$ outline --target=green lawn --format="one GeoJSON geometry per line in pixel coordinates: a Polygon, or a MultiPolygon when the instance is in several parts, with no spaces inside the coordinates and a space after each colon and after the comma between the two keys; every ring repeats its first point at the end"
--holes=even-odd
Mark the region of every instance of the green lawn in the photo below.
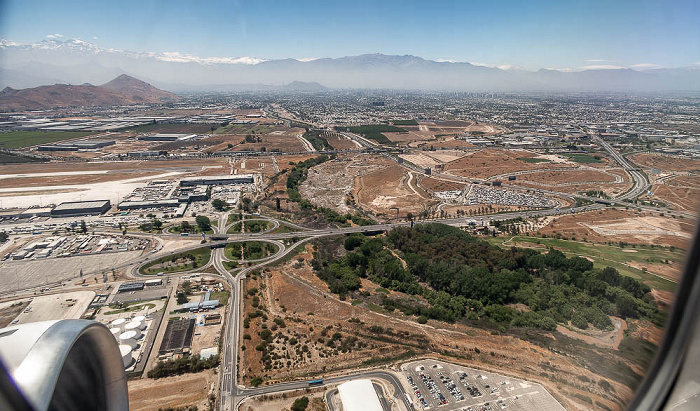
{"type": "Polygon", "coordinates": [[[685,251],[671,251],[666,248],[652,248],[647,246],[625,247],[589,243],[577,241],[523,236],[515,236],[511,242],[503,243],[511,238],[507,237],[490,237],[485,239],[491,243],[506,248],[513,246],[530,246],[534,243],[556,248],[560,250],[569,256],[579,256],[593,258],[595,268],[613,267],[622,274],[642,281],[654,288],[667,291],[675,291],[676,283],[647,272],[628,266],[627,262],[650,263],[660,264],[665,260],[683,263],[685,251]],[[633,250],[637,252],[626,252],[622,250],[633,250]]]}
{"type": "Polygon", "coordinates": [[[14,132],[0,133],[0,144],[4,147],[10,149],[14,149],[60,141],[87,136],[95,133],[92,132],[85,132],[73,131],[69,132],[65,131],[12,131],[14,132]]]}
{"type": "Polygon", "coordinates": [[[360,134],[369,139],[373,139],[374,140],[381,144],[391,144],[391,141],[381,132],[408,132],[405,129],[390,125],[381,124],[377,125],[368,125],[349,127],[350,131],[356,134],[360,134]]]}
{"type": "Polygon", "coordinates": [[[523,157],[519,157],[521,158],[517,158],[517,159],[526,163],[536,163],[549,162],[549,160],[540,158],[535,158],[523,157]]]}
{"type": "Polygon", "coordinates": [[[602,162],[602,161],[599,156],[591,156],[593,155],[574,153],[576,154],[564,154],[564,155],[573,161],[578,163],[587,164],[594,163],[598,163],[602,162]]]}
{"type": "Polygon", "coordinates": [[[153,275],[162,272],[167,274],[172,273],[186,271],[201,267],[208,263],[211,257],[211,250],[208,246],[180,253],[170,256],[163,257],[144,266],[140,269],[140,273],[146,275],[153,275]],[[188,257],[193,257],[194,261],[188,257]]]}
{"type": "Polygon", "coordinates": [[[220,292],[216,292],[211,294],[210,299],[212,300],[216,300],[218,299],[220,304],[224,306],[227,304],[229,297],[229,292],[227,291],[222,291],[220,292]]]}
{"type": "Polygon", "coordinates": [[[237,213],[228,214],[227,225],[240,220],[239,214],[237,213]]]}
{"type": "Polygon", "coordinates": [[[264,258],[270,256],[278,251],[278,247],[271,243],[256,241],[243,242],[230,243],[224,248],[226,258],[233,260],[237,260],[241,259],[248,260],[255,260],[264,258]]]}
{"type": "Polygon", "coordinates": [[[280,226],[271,232],[274,233],[288,233],[298,231],[298,230],[288,226],[284,224],[280,224],[280,226]]]}
{"type": "Polygon", "coordinates": [[[396,126],[405,126],[412,125],[414,126],[419,125],[417,121],[414,119],[410,119],[412,120],[392,120],[391,123],[396,126]]]}

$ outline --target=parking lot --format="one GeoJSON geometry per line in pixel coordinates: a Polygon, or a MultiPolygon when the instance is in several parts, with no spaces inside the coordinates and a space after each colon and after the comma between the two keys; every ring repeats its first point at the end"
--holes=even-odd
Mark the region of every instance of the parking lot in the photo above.
{"type": "Polygon", "coordinates": [[[452,364],[434,360],[421,360],[402,365],[407,391],[412,393],[411,398],[416,409],[436,409],[448,411],[457,410],[468,411],[512,410],[517,411],[560,411],[565,409],[539,384],[452,364]]]}

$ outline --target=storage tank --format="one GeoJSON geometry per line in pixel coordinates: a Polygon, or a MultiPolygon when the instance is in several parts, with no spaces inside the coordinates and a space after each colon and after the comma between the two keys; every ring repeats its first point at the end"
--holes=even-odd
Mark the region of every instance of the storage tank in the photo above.
{"type": "Polygon", "coordinates": [[[132,348],[128,345],[120,345],[119,347],[123,362],[124,368],[127,368],[132,363],[133,359],[132,348]]]}
{"type": "Polygon", "coordinates": [[[120,318],[113,320],[111,323],[111,327],[120,329],[120,331],[124,331],[124,327],[126,323],[126,319],[122,318],[120,318]]]}
{"type": "Polygon", "coordinates": [[[122,345],[126,345],[131,346],[132,350],[136,348],[137,344],[136,338],[136,331],[126,331],[119,336],[119,344],[122,345]]]}
{"type": "Polygon", "coordinates": [[[130,331],[134,331],[138,334],[137,338],[140,338],[141,334],[140,323],[138,322],[132,321],[127,323],[124,327],[124,332],[130,331]]]}
{"type": "Polygon", "coordinates": [[[144,330],[146,329],[146,322],[145,324],[146,319],[145,316],[137,316],[132,319],[132,322],[137,322],[141,325],[139,325],[139,329],[143,331],[144,330]]]}
{"type": "Polygon", "coordinates": [[[114,337],[114,338],[118,340],[119,336],[120,335],[122,331],[118,328],[117,327],[113,327],[109,329],[112,334],[114,337]]]}

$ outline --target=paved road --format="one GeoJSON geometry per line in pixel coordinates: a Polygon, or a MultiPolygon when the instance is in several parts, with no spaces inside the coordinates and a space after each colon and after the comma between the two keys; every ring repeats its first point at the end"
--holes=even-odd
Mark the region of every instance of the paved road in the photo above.
{"type": "Polygon", "coordinates": [[[633,199],[644,193],[647,189],[649,185],[646,175],[636,167],[632,166],[629,161],[616,151],[612,147],[609,143],[605,142],[602,138],[596,138],[596,142],[607,151],[620,166],[632,177],[634,185],[629,191],[617,197],[620,200],[633,199]]]}

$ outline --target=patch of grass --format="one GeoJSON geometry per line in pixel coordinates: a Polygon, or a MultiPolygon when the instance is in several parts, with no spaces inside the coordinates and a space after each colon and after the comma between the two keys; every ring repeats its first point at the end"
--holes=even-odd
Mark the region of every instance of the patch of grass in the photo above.
{"type": "Polygon", "coordinates": [[[414,126],[418,125],[418,123],[415,119],[412,119],[408,120],[393,120],[390,122],[396,126],[402,126],[402,125],[406,126],[410,125],[414,126]]]}
{"type": "Polygon", "coordinates": [[[123,308],[105,312],[104,315],[111,315],[123,313],[140,310],[144,308],[151,309],[155,308],[156,305],[152,303],[148,303],[144,304],[141,304],[128,306],[123,308]]]}
{"type": "Polygon", "coordinates": [[[228,259],[235,260],[241,259],[248,260],[255,260],[267,257],[278,251],[277,246],[271,243],[256,241],[248,241],[246,242],[239,242],[227,244],[225,248],[225,255],[228,259]]]}
{"type": "Polygon", "coordinates": [[[48,161],[48,159],[33,157],[28,156],[16,155],[8,153],[0,153],[0,164],[21,163],[44,162],[48,161]]]}
{"type": "Polygon", "coordinates": [[[244,222],[245,232],[254,233],[259,233],[264,231],[268,229],[270,223],[264,220],[249,220],[244,222]]]}
{"type": "Polygon", "coordinates": [[[170,256],[166,256],[152,262],[144,266],[139,270],[142,275],[153,275],[160,272],[171,273],[186,271],[201,267],[209,262],[211,255],[211,249],[208,247],[204,247],[193,250],[183,252],[170,256]]]}
{"type": "Polygon", "coordinates": [[[651,261],[658,262],[666,260],[677,262],[684,262],[684,253],[680,251],[673,251],[663,248],[653,248],[645,246],[627,247],[623,248],[618,245],[611,245],[587,243],[578,241],[549,238],[544,238],[524,236],[514,236],[511,243],[503,244],[504,237],[493,237],[485,238],[486,241],[504,248],[510,248],[512,245],[526,247],[539,244],[560,250],[569,256],[580,256],[593,258],[594,268],[603,268],[608,266],[616,269],[623,275],[641,280],[653,288],[671,292],[675,290],[676,283],[641,270],[628,266],[627,262],[647,263],[651,261]],[[631,249],[637,252],[624,252],[631,249]]]}
{"type": "Polygon", "coordinates": [[[349,127],[350,131],[356,134],[362,135],[366,138],[374,140],[381,144],[393,144],[382,132],[408,132],[405,129],[398,127],[390,125],[378,124],[380,125],[368,125],[349,127]]]}
{"type": "Polygon", "coordinates": [[[228,231],[227,229],[227,234],[231,234],[240,233],[241,231],[241,226],[242,226],[241,222],[239,222],[229,227],[228,231]]]}
{"type": "Polygon", "coordinates": [[[602,162],[599,156],[594,156],[586,154],[575,153],[571,154],[565,154],[563,155],[575,162],[583,164],[598,163],[602,162]]]}
{"type": "Polygon", "coordinates": [[[11,131],[13,132],[0,133],[0,145],[4,146],[5,148],[14,149],[49,143],[87,136],[93,134],[92,132],[69,131],[11,131]]]}
{"type": "Polygon", "coordinates": [[[540,158],[535,158],[523,157],[519,157],[521,158],[517,158],[517,159],[526,163],[535,163],[550,162],[549,160],[540,158]]]}
{"type": "Polygon", "coordinates": [[[231,213],[233,214],[229,214],[227,220],[227,225],[231,224],[240,220],[240,217],[238,213],[231,213]]]}
{"type": "Polygon", "coordinates": [[[228,300],[230,295],[228,291],[223,291],[219,292],[216,292],[211,294],[210,299],[214,300],[218,299],[220,304],[223,306],[227,305],[228,300]]]}
{"type": "Polygon", "coordinates": [[[298,231],[286,225],[282,224],[280,224],[280,226],[272,231],[271,233],[288,233],[298,231]]]}

